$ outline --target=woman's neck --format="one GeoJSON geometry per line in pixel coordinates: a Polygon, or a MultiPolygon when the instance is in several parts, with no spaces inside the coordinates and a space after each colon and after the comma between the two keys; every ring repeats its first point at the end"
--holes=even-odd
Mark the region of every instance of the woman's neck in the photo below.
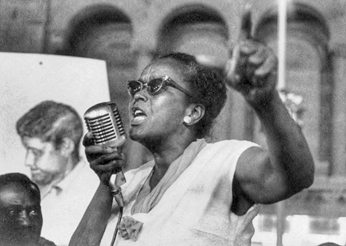
{"type": "Polygon", "coordinates": [[[155,164],[152,176],[150,181],[150,185],[151,189],[153,189],[166,173],[172,162],[174,161],[183,154],[185,150],[193,141],[189,140],[191,141],[186,141],[178,143],[176,141],[174,144],[163,146],[161,144],[161,147],[156,149],[158,151],[152,152],[152,153],[154,157],[155,164]]]}

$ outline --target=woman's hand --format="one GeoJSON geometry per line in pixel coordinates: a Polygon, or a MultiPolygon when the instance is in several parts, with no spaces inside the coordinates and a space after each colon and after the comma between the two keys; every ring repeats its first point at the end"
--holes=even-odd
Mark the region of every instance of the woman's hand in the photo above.
{"type": "Polygon", "coordinates": [[[275,55],[269,47],[255,40],[251,35],[251,31],[252,25],[250,12],[246,12],[243,16],[242,20],[241,31],[238,43],[233,49],[231,58],[228,62],[226,68],[226,81],[228,85],[241,93],[252,106],[259,106],[266,103],[266,101],[271,99],[276,87],[277,78],[276,74],[277,66],[277,59],[275,55]]]}
{"type": "Polygon", "coordinates": [[[125,158],[124,154],[120,153],[116,147],[112,147],[105,145],[95,145],[92,133],[88,132],[83,139],[83,144],[85,148],[85,153],[90,166],[98,176],[102,183],[108,186],[111,175],[120,171],[125,164],[125,158]]]}

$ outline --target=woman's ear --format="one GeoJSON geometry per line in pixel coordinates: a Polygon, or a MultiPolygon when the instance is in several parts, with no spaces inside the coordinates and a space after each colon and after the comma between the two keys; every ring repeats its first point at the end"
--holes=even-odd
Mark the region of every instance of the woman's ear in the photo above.
{"type": "Polygon", "coordinates": [[[184,123],[187,125],[193,125],[195,124],[204,116],[205,110],[204,106],[200,104],[192,104],[188,109],[187,115],[184,118],[184,123]]]}

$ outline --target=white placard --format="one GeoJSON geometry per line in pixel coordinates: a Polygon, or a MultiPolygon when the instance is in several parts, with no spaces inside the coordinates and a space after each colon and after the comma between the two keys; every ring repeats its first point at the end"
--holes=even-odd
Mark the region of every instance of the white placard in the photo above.
{"type": "MultiPolygon", "coordinates": [[[[15,126],[16,122],[23,114],[43,100],[51,100],[67,104],[75,108],[82,118],[85,111],[90,107],[97,103],[110,100],[106,66],[104,61],[94,59],[84,58],[69,57],[54,55],[11,53],[0,53],[0,72],[1,76],[0,105],[0,113],[1,117],[0,124],[0,173],[15,172],[19,172],[29,174],[28,168],[24,166],[25,150],[16,131],[15,126]]],[[[81,146],[81,154],[84,155],[84,148],[81,146]]],[[[83,120],[84,133],[87,131],[83,120]]]]}

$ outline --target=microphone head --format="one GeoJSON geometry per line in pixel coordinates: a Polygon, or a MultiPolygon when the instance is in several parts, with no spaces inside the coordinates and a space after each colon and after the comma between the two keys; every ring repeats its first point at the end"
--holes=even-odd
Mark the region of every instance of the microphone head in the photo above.
{"type": "Polygon", "coordinates": [[[88,130],[93,133],[94,139],[96,144],[105,144],[112,147],[118,147],[122,145],[126,140],[126,135],[124,129],[118,109],[114,102],[104,102],[95,105],[91,107],[85,112],[84,117],[88,130]]]}

